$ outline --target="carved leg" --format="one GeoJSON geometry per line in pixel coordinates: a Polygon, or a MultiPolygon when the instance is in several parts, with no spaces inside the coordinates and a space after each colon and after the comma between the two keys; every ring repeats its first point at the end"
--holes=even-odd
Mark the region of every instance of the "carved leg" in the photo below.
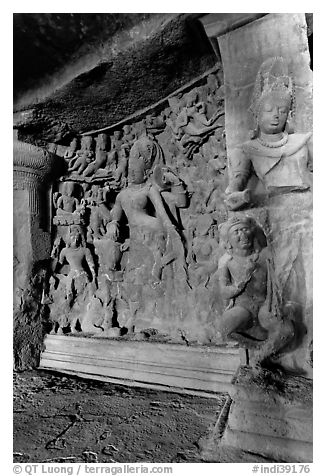
{"type": "Polygon", "coordinates": [[[137,301],[129,301],[130,315],[130,316],[125,326],[128,330],[128,334],[132,334],[134,333],[135,321],[136,315],[138,310],[140,306],[140,303],[137,301]]]}
{"type": "Polygon", "coordinates": [[[253,324],[253,320],[252,315],[248,310],[243,308],[239,306],[236,306],[224,312],[220,321],[218,325],[218,329],[223,339],[227,339],[230,338],[238,341],[243,340],[241,336],[238,335],[238,332],[244,331],[250,328],[253,324]]]}

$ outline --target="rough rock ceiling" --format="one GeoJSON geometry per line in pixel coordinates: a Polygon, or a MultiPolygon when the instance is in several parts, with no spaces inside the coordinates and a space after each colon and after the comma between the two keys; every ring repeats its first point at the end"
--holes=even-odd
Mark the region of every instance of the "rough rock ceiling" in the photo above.
{"type": "Polygon", "coordinates": [[[125,117],[153,104],[212,67],[216,62],[216,58],[198,20],[199,14],[40,14],[14,14],[14,109],[20,137],[27,141],[41,144],[45,142],[67,142],[73,133],[95,129],[116,123],[125,117]]]}

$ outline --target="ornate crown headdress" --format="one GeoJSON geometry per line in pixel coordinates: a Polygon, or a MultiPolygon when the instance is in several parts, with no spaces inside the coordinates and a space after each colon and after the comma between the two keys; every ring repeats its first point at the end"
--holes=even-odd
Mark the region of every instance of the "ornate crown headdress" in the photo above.
{"type": "Polygon", "coordinates": [[[274,91],[282,94],[286,98],[288,99],[291,111],[294,112],[294,83],[288,71],[288,66],[286,61],[281,57],[272,57],[263,62],[257,74],[251,101],[249,109],[256,119],[259,113],[261,102],[264,96],[274,91]]]}

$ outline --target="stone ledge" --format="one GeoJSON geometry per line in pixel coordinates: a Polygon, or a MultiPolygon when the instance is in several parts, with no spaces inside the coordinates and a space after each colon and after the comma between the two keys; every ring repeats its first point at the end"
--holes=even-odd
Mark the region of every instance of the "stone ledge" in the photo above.
{"type": "Polygon", "coordinates": [[[82,377],[134,386],[154,388],[191,394],[197,394],[214,397],[216,393],[230,391],[232,378],[240,364],[240,354],[238,349],[225,347],[194,346],[118,340],[99,338],[87,338],[83,337],[48,335],[45,340],[45,350],[41,356],[40,369],[49,369],[82,377]]]}

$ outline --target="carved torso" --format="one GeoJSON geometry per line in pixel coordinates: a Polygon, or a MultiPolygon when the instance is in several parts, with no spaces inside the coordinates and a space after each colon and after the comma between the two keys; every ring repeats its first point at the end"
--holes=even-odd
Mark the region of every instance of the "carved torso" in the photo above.
{"type": "Polygon", "coordinates": [[[242,149],[246,158],[243,164],[244,169],[249,166],[245,163],[250,161],[255,172],[258,177],[263,183],[267,190],[279,189],[283,187],[289,187],[294,190],[306,190],[310,188],[311,184],[311,175],[308,169],[308,150],[307,143],[311,137],[311,133],[307,134],[295,134],[289,135],[287,143],[283,146],[276,148],[267,147],[259,143],[257,139],[245,143],[242,149]]]}

